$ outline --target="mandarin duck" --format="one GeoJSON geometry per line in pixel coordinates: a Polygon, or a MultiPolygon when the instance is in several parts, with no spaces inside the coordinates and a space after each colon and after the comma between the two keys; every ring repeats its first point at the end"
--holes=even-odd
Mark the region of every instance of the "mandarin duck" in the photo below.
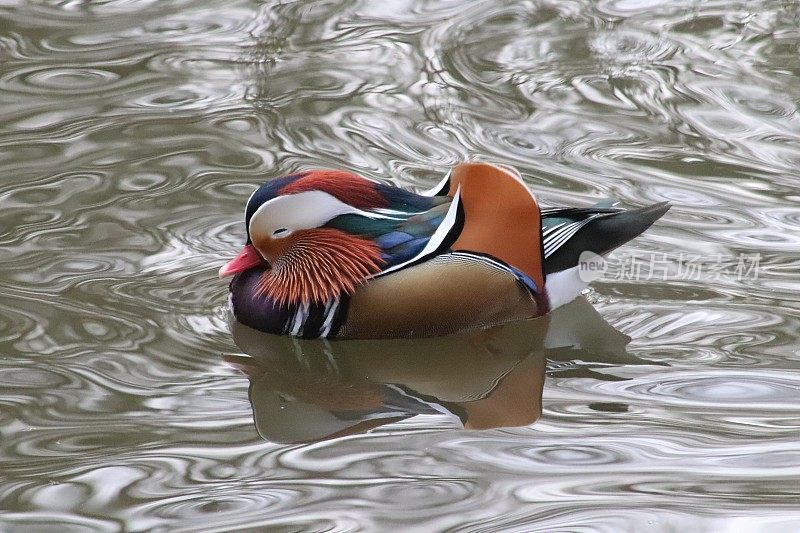
{"type": "Polygon", "coordinates": [[[245,210],[246,244],[239,254],[220,269],[220,277],[235,275],[230,283],[229,306],[236,321],[265,332],[307,338],[366,339],[432,337],[538,317],[576,298],[587,285],[577,269],[580,255],[587,251],[603,256],[642,233],[671,207],[665,202],[630,211],[604,204],[585,208],[542,208],[514,170],[485,163],[465,163],[455,166],[435,188],[419,194],[340,170],[315,170],[296,173],[262,184],[248,199],[245,210]]]}

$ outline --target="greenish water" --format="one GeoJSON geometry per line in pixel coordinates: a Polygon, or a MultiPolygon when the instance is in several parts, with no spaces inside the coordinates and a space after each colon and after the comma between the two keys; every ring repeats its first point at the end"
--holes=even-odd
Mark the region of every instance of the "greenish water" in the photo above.
{"type": "Polygon", "coordinates": [[[239,529],[291,531],[800,531],[800,4],[791,1],[649,2],[645,0],[494,2],[17,1],[0,3],[0,531],[225,531],[239,529]],[[471,157],[514,165],[545,205],[586,205],[611,196],[632,207],[669,199],[674,208],[644,236],[621,249],[585,297],[560,314],[482,337],[386,344],[293,343],[227,325],[226,285],[215,272],[243,243],[242,208],[256,184],[303,167],[338,167],[411,187],[431,186],[456,161],[471,157]]]}

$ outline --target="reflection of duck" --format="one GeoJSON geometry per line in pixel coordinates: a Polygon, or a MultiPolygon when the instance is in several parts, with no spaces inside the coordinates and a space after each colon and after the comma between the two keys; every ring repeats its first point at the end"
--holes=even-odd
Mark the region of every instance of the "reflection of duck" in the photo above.
{"type": "Polygon", "coordinates": [[[306,442],[358,433],[420,414],[440,414],[448,416],[459,426],[471,429],[530,425],[539,417],[546,364],[554,371],[587,372],[591,365],[628,364],[639,361],[624,351],[630,339],[607,324],[586,300],[581,298],[545,318],[518,322],[485,330],[429,339],[361,340],[347,341],[303,340],[261,333],[237,322],[232,325],[234,341],[248,356],[229,356],[228,361],[246,373],[251,381],[250,395],[256,427],[264,439],[277,442],[306,442]]]}
{"type": "Polygon", "coordinates": [[[248,242],[239,255],[220,269],[220,276],[236,274],[231,284],[231,309],[238,320],[261,331],[307,338],[416,338],[450,334],[540,316],[574,299],[587,284],[578,274],[578,258],[586,251],[604,255],[643,232],[670,207],[665,203],[628,211],[603,204],[586,208],[541,208],[515,171],[483,163],[466,163],[455,166],[442,183],[428,194],[417,194],[342,171],[324,170],[301,172],[263,184],[249,199],[244,213],[248,242]]]}

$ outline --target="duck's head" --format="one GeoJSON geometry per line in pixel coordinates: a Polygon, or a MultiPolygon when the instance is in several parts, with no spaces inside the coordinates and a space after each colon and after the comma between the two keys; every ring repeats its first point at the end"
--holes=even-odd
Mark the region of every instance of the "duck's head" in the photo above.
{"type": "Polygon", "coordinates": [[[220,278],[255,268],[264,270],[257,286],[257,293],[272,299],[277,305],[295,305],[322,304],[342,293],[349,293],[379,270],[384,262],[379,246],[367,236],[346,230],[357,218],[367,220],[386,217],[378,212],[390,204],[381,192],[379,184],[347,172],[322,170],[298,173],[265,183],[252,194],[247,203],[245,211],[247,242],[241,252],[219,270],[220,278]]]}

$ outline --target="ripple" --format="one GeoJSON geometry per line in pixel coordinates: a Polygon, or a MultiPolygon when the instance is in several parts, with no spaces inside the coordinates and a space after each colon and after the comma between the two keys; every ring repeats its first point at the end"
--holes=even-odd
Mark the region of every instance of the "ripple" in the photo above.
{"type": "Polygon", "coordinates": [[[221,523],[239,523],[243,516],[258,517],[266,510],[274,512],[279,508],[284,507],[289,500],[298,503],[298,497],[304,493],[300,491],[273,489],[261,494],[234,497],[221,494],[215,495],[189,495],[162,502],[148,507],[147,511],[165,519],[181,519],[188,520],[201,524],[205,517],[212,517],[221,523]]]}
{"type": "MultiPolygon", "coordinates": [[[[6,349],[0,362],[3,528],[26,530],[217,530],[247,529],[476,531],[789,530],[797,521],[799,316],[797,170],[800,160],[797,8],[789,3],[672,3],[645,1],[474,3],[418,1],[394,4],[363,2],[115,2],[19,2],[0,8],[3,104],[0,117],[0,250],[0,336],[6,349]],[[566,348],[557,360],[580,370],[548,374],[539,421],[522,428],[468,431],[444,415],[423,415],[332,441],[287,446],[264,443],[253,425],[248,379],[219,356],[238,352],[225,323],[226,282],[216,279],[216,268],[243,244],[242,205],[258,183],[306,167],[340,167],[402,185],[426,189],[457,161],[469,158],[516,165],[533,191],[547,205],[586,205],[612,197],[631,207],[667,200],[675,204],[670,213],[619,253],[700,254],[704,257],[757,253],[762,257],[758,278],[598,280],[587,295],[602,317],[632,339],[625,352],[586,362],[566,348]]],[[[340,365],[346,382],[355,366],[340,365]]]]}
{"type": "Polygon", "coordinates": [[[58,530],[66,532],[79,532],[89,530],[102,532],[107,531],[112,532],[118,530],[118,523],[114,520],[107,520],[78,516],[72,513],[62,513],[50,511],[46,512],[8,513],[4,515],[4,523],[12,527],[17,526],[21,529],[46,531],[54,524],[58,524],[58,530]]]}
{"type": "Polygon", "coordinates": [[[595,465],[626,462],[625,458],[616,453],[610,451],[588,447],[551,447],[543,446],[531,451],[536,453],[530,457],[541,463],[553,465],[569,465],[578,466],[595,465]]]}
{"type": "Polygon", "coordinates": [[[25,76],[25,80],[33,86],[45,89],[62,90],[84,90],[98,87],[117,80],[120,76],[111,72],[95,69],[50,69],[32,72],[25,76]]]}
{"type": "Polygon", "coordinates": [[[56,388],[64,385],[69,382],[61,376],[43,369],[0,368],[0,386],[8,387],[29,388],[56,388]]]}
{"type": "Polygon", "coordinates": [[[408,509],[409,506],[413,506],[415,510],[423,512],[427,509],[444,505],[451,505],[456,502],[470,499],[476,492],[476,488],[472,482],[425,479],[427,480],[410,480],[402,483],[382,484],[363,491],[364,496],[376,504],[381,506],[384,512],[391,512],[391,510],[408,509]]]}
{"type": "Polygon", "coordinates": [[[590,39],[588,47],[598,60],[607,65],[606,68],[613,73],[621,73],[628,69],[640,68],[658,61],[662,61],[670,58],[677,52],[677,46],[662,38],[642,31],[621,29],[621,30],[599,32],[590,39]]]}
{"type": "Polygon", "coordinates": [[[737,380],[729,374],[716,378],[704,377],[689,381],[685,379],[662,383],[648,390],[649,394],[671,396],[695,402],[702,402],[706,404],[717,404],[734,405],[740,403],[750,404],[767,402],[780,404],[781,400],[789,400],[795,396],[797,380],[785,379],[777,380],[775,376],[763,375],[754,376],[749,372],[746,382],[737,380]]]}

